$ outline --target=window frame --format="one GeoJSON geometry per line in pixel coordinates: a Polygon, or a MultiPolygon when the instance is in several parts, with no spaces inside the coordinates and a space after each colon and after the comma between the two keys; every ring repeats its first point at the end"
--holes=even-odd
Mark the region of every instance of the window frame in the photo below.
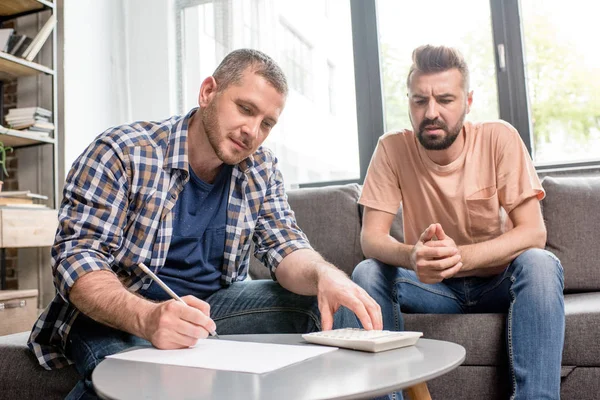
{"type": "Polygon", "coordinates": [[[281,33],[285,42],[292,45],[289,49],[285,50],[282,63],[289,63],[293,66],[292,70],[294,71],[292,76],[287,75],[288,86],[301,95],[311,100],[314,98],[313,81],[312,71],[313,45],[284,18],[280,16],[278,28],[282,30],[281,33]]]}
{"type": "MultiPolygon", "coordinates": [[[[356,96],[356,107],[360,172],[360,178],[340,181],[329,181],[298,184],[300,188],[364,182],[368,167],[379,138],[385,131],[385,115],[378,33],[378,25],[376,0],[349,0],[350,5],[353,47],[356,96]]],[[[513,125],[519,133],[530,155],[532,154],[532,128],[526,78],[523,31],[519,0],[490,0],[490,6],[498,98],[499,117],[513,125]]],[[[177,53],[177,106],[181,112],[183,105],[183,97],[182,56],[183,52],[182,33],[182,13],[184,8],[210,2],[212,0],[177,0],[175,6],[177,53]]],[[[541,173],[600,170],[600,160],[591,161],[537,165],[536,170],[541,173]]]]}
{"type": "MultiPolygon", "coordinates": [[[[494,53],[498,94],[499,118],[512,124],[518,131],[530,155],[532,155],[532,128],[526,78],[523,30],[519,0],[490,0],[494,53]],[[504,51],[502,56],[501,46],[504,51]]],[[[378,122],[384,118],[383,99],[379,54],[373,54],[374,49],[378,49],[376,0],[350,0],[353,20],[352,24],[355,44],[354,48],[357,94],[357,116],[359,120],[359,141],[361,184],[364,180],[368,166],[365,160],[370,158],[375,149],[378,137],[384,132],[384,126],[378,122]],[[374,115],[364,115],[366,110],[374,115]]],[[[536,165],[536,169],[539,173],[589,171],[600,170],[600,160],[536,165]]]]}
{"type": "MultiPolygon", "coordinates": [[[[185,9],[208,3],[215,2],[212,0],[175,0],[174,6],[175,28],[175,52],[176,58],[175,67],[176,91],[175,95],[176,99],[176,106],[179,113],[184,113],[184,96],[183,57],[184,53],[183,32],[183,14],[185,9]]],[[[364,180],[364,175],[369,163],[372,151],[369,146],[363,144],[360,132],[369,130],[361,130],[360,124],[362,120],[365,124],[370,125],[371,113],[364,113],[360,116],[357,115],[358,146],[360,163],[360,176],[355,179],[301,183],[294,186],[301,188],[308,187],[319,187],[331,185],[340,185],[352,183],[362,183],[364,180]]],[[[355,68],[357,64],[356,52],[357,48],[356,43],[362,32],[357,32],[354,21],[362,16],[356,16],[358,7],[352,7],[353,0],[351,1],[352,28],[355,68]]],[[[377,109],[377,102],[374,102],[375,106],[374,112],[381,117],[381,121],[373,126],[378,132],[382,132],[384,126],[382,105],[377,109]]],[[[377,29],[367,25],[370,34],[377,38],[377,29]]],[[[357,112],[361,113],[362,107],[358,104],[361,97],[357,91],[356,97],[357,105],[357,112]]],[[[375,7],[375,2],[366,1],[367,8],[368,6],[375,7]]],[[[369,53],[378,59],[378,50],[369,53]]],[[[374,8],[369,15],[370,19],[375,16],[374,8]]],[[[358,75],[355,70],[355,85],[358,80],[358,75]]],[[[225,0],[231,4],[232,0],[225,0]]],[[[299,39],[303,40],[301,34],[299,39]]],[[[375,145],[377,142],[377,138],[375,138],[375,145]]],[[[308,46],[311,44],[305,41],[308,46]]],[[[378,72],[375,76],[379,77],[378,72]]]]}

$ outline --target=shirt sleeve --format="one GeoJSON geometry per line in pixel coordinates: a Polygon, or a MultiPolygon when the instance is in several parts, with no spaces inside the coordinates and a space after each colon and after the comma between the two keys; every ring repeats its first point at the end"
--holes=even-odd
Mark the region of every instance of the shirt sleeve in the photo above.
{"type": "Polygon", "coordinates": [[[254,256],[270,269],[272,279],[276,281],[275,272],[279,264],[286,256],[299,249],[312,249],[306,236],[297,224],[294,213],[290,208],[284,188],[283,176],[278,168],[277,159],[274,158],[272,173],[270,177],[266,194],[261,207],[253,238],[255,245],[254,256]]]}
{"type": "Polygon", "coordinates": [[[385,137],[379,139],[378,143],[369,165],[361,195],[359,199],[359,204],[375,209],[387,212],[396,215],[402,202],[402,193],[397,174],[395,172],[387,152],[385,137]]]}
{"type": "Polygon", "coordinates": [[[517,130],[509,124],[505,123],[500,125],[500,131],[497,136],[496,156],[497,162],[496,170],[498,195],[500,203],[507,213],[509,213],[524,201],[532,197],[536,197],[540,200],[544,199],[545,194],[531,158],[517,130]]]}
{"type": "Polygon", "coordinates": [[[55,240],[52,250],[52,264],[55,287],[62,298],[68,302],[70,290],[76,281],[89,272],[103,270],[112,271],[111,266],[114,260],[112,252],[120,246],[128,205],[128,180],[124,165],[112,146],[108,143],[98,140],[91,145],[75,162],[67,177],[64,190],[64,196],[59,213],[59,223],[55,240]]]}

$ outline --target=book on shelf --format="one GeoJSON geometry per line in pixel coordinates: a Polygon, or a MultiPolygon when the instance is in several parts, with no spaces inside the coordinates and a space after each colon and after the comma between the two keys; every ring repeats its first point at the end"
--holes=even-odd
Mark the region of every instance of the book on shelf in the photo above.
{"type": "Polygon", "coordinates": [[[11,122],[17,122],[23,120],[29,120],[27,119],[37,120],[50,121],[50,117],[40,115],[36,113],[32,114],[25,114],[21,115],[9,114],[6,115],[6,119],[10,121],[11,122]]]}
{"type": "Polygon", "coordinates": [[[22,57],[22,55],[30,43],[33,40],[25,35],[15,35],[17,34],[11,36],[11,39],[8,45],[7,53],[8,53],[17,57],[22,57]]]}
{"type": "Polygon", "coordinates": [[[15,108],[9,109],[8,114],[7,112],[6,118],[21,118],[39,116],[48,118],[52,118],[52,111],[46,109],[41,107],[23,107],[21,108],[15,108]]]}
{"type": "Polygon", "coordinates": [[[50,127],[46,126],[39,126],[35,124],[26,129],[30,132],[35,132],[41,134],[45,134],[50,135],[54,130],[54,126],[50,127]]]}
{"type": "Polygon", "coordinates": [[[22,208],[31,209],[48,209],[50,208],[46,205],[42,204],[0,204],[0,208],[5,209],[24,209],[22,208]]]}
{"type": "MultiPolygon", "coordinates": [[[[27,138],[33,140],[39,140],[43,141],[48,139],[52,137],[49,132],[45,131],[25,130],[17,130],[13,129],[0,125],[0,135],[8,135],[17,136],[27,138]]],[[[2,137],[0,136],[0,141],[2,141],[2,137]]]]}
{"type": "Polygon", "coordinates": [[[10,128],[16,130],[23,130],[25,129],[40,132],[47,132],[49,133],[53,131],[55,127],[53,123],[51,122],[40,120],[22,120],[24,121],[13,122],[7,121],[10,128]]]}
{"type": "Polygon", "coordinates": [[[0,198],[23,198],[34,199],[47,200],[48,198],[47,196],[35,193],[33,193],[29,190],[13,191],[8,191],[4,190],[6,191],[0,191],[0,198]]]}
{"type": "Polygon", "coordinates": [[[0,206],[6,205],[21,204],[34,204],[34,203],[33,199],[29,198],[9,197],[0,197],[0,206]]]}
{"type": "Polygon", "coordinates": [[[5,29],[0,29],[0,51],[7,52],[8,45],[11,37],[12,37],[14,30],[11,28],[3,28],[5,29]]]}
{"type": "Polygon", "coordinates": [[[56,18],[55,14],[52,14],[41,29],[33,40],[24,52],[22,57],[31,62],[39,52],[49,36],[52,32],[56,24],[56,18]]]}
{"type": "Polygon", "coordinates": [[[25,36],[19,34],[13,33],[10,37],[8,41],[4,50],[4,52],[9,54],[13,54],[13,50],[16,46],[22,39],[25,36]]]}
{"type": "Polygon", "coordinates": [[[49,198],[47,196],[34,193],[28,190],[24,191],[0,191],[0,206],[21,207],[35,208],[46,207],[37,201],[46,200],[49,198]]]}
{"type": "Polygon", "coordinates": [[[54,131],[55,127],[54,123],[49,120],[52,116],[52,112],[41,107],[26,107],[24,108],[16,108],[10,109],[5,117],[6,123],[9,129],[22,131],[26,130],[40,134],[48,135],[54,131]]]}
{"type": "Polygon", "coordinates": [[[2,135],[16,136],[19,137],[32,140],[36,140],[45,141],[53,137],[50,132],[44,131],[39,131],[24,129],[19,131],[19,130],[8,128],[4,126],[0,125],[0,143],[2,140],[2,135]]]}
{"type": "Polygon", "coordinates": [[[8,125],[12,125],[12,126],[28,124],[33,124],[37,122],[51,122],[48,118],[39,116],[36,116],[32,117],[12,117],[4,118],[8,125]]]}
{"type": "Polygon", "coordinates": [[[42,127],[45,124],[52,123],[49,120],[40,118],[21,118],[19,119],[6,119],[6,122],[8,126],[13,127],[14,130],[15,129],[20,129],[18,128],[14,128],[14,127],[18,126],[27,125],[33,125],[40,122],[42,127]]]}
{"type": "Polygon", "coordinates": [[[34,122],[35,121],[43,121],[50,122],[50,118],[45,116],[40,115],[36,113],[37,114],[30,115],[32,114],[26,115],[28,114],[21,115],[7,114],[5,118],[6,121],[13,124],[18,123],[30,121],[34,122]]]}

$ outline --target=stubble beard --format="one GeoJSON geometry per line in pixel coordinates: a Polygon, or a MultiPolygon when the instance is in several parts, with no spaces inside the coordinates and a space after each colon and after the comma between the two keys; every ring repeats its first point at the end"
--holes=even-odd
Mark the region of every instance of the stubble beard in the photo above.
{"type": "Polygon", "coordinates": [[[234,165],[238,164],[248,156],[241,153],[239,156],[233,155],[229,155],[223,150],[223,146],[226,144],[227,138],[220,135],[221,130],[217,115],[215,103],[213,100],[206,108],[202,110],[201,119],[207,137],[210,144],[218,158],[224,163],[228,165],[234,165]]]}
{"type": "Polygon", "coordinates": [[[427,119],[422,121],[417,132],[417,137],[422,146],[427,150],[446,150],[454,143],[462,129],[466,115],[466,110],[465,110],[456,125],[450,128],[442,121],[438,119],[433,120],[427,119]],[[446,133],[441,140],[432,139],[424,135],[425,127],[430,125],[433,125],[442,130],[446,133]]]}

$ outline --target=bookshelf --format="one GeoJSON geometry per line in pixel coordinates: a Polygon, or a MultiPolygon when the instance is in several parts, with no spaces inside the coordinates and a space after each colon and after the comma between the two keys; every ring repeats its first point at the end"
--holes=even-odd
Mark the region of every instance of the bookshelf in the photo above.
{"type": "Polygon", "coordinates": [[[32,76],[42,73],[53,75],[56,73],[52,69],[26,60],[1,51],[0,52],[0,80],[5,81],[12,80],[19,77],[32,76]]]}
{"type": "Polygon", "coordinates": [[[0,127],[0,141],[2,141],[5,146],[9,146],[14,148],[18,148],[38,145],[43,143],[50,144],[54,144],[56,139],[43,135],[39,135],[34,132],[27,131],[23,131],[15,130],[3,127],[0,127]]]}
{"type": "MultiPolygon", "coordinates": [[[[45,46],[51,45],[51,52],[49,47],[31,61],[0,51],[0,109],[4,115],[4,84],[19,79],[17,86],[21,86],[21,78],[34,80],[35,84],[30,80],[25,84],[27,88],[37,88],[37,97],[34,89],[33,100],[42,104],[34,104],[51,110],[55,127],[54,133],[49,136],[35,132],[14,130],[0,125],[0,140],[3,144],[14,148],[20,163],[23,155],[27,170],[27,181],[32,180],[49,199],[47,203],[49,208],[34,208],[0,207],[0,290],[6,289],[6,248],[18,248],[16,249],[47,247],[52,245],[57,223],[57,211],[54,209],[58,203],[58,154],[56,134],[58,129],[57,116],[57,75],[56,71],[57,59],[57,35],[55,26],[45,46]],[[28,171],[33,167],[37,175],[28,171]],[[35,151],[31,154],[31,148],[41,149],[35,151]]],[[[0,29],[6,21],[13,21],[20,31],[22,21],[26,27],[25,32],[31,35],[32,21],[40,28],[47,16],[56,15],[56,5],[50,0],[1,0],[0,5],[0,29]],[[38,20],[35,15],[41,16],[38,20]]],[[[24,255],[26,260],[36,262],[41,265],[37,269],[38,279],[42,267],[47,271],[47,262],[39,251],[37,256],[24,255]]],[[[19,286],[22,281],[19,273],[19,286]]],[[[21,184],[21,175],[19,177],[19,187],[21,184]]],[[[23,165],[18,170],[20,175],[23,165]]],[[[29,279],[29,284],[36,279],[29,279]]],[[[26,187],[18,189],[32,189],[26,187]]]]}
{"type": "Polygon", "coordinates": [[[54,4],[48,1],[40,0],[8,0],[0,2],[0,19],[9,19],[15,18],[35,12],[41,11],[47,8],[53,8],[54,4]]]}

